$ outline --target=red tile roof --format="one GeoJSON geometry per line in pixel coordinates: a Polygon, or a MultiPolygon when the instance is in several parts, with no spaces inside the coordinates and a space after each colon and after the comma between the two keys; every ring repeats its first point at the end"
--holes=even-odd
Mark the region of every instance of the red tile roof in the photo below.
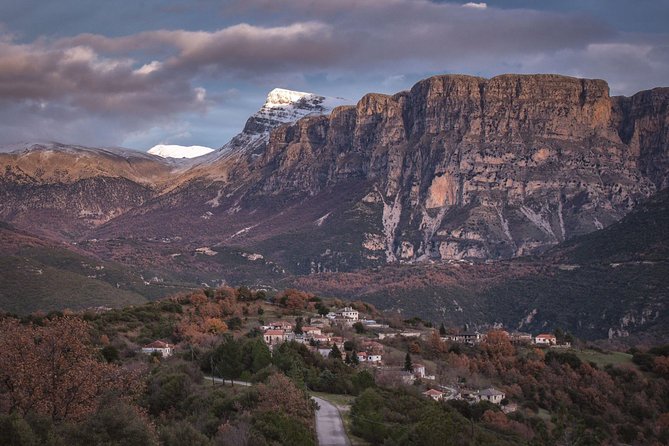
{"type": "Polygon", "coordinates": [[[423,394],[431,396],[434,396],[443,395],[443,392],[436,390],[432,389],[426,390],[428,391],[423,392],[423,394]]]}

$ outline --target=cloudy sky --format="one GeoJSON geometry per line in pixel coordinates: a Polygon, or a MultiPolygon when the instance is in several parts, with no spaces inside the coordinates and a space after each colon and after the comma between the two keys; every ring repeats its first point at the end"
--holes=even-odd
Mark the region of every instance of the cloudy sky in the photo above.
{"type": "Polygon", "coordinates": [[[96,146],[121,146],[145,150],[158,143],[219,147],[242,128],[247,117],[261,106],[269,89],[280,87],[348,98],[355,101],[368,92],[395,93],[432,74],[463,73],[488,77],[504,73],[532,73],[545,72],[608,79],[613,94],[632,94],[639,90],[669,84],[669,0],[489,0],[485,2],[406,0],[137,0],[125,2],[78,0],[0,0],[0,144],[50,140],[96,146]]]}

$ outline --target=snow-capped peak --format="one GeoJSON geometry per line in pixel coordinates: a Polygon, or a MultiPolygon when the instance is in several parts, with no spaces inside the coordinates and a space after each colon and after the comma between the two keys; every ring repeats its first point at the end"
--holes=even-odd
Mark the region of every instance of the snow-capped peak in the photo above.
{"type": "Polygon", "coordinates": [[[317,96],[311,93],[288,90],[280,88],[275,88],[269,92],[264,107],[270,108],[281,107],[291,104],[293,104],[303,99],[309,100],[317,96]]]}
{"type": "Polygon", "coordinates": [[[148,153],[165,158],[193,158],[208,154],[209,153],[214,151],[214,149],[202,146],[188,146],[174,145],[158,144],[148,150],[148,153]]]}
{"type": "Polygon", "coordinates": [[[353,105],[352,101],[342,98],[320,96],[312,93],[276,88],[269,92],[265,102],[259,111],[253,114],[247,121],[243,131],[226,144],[218,151],[218,155],[223,155],[227,153],[242,150],[248,153],[255,153],[263,148],[268,140],[271,130],[283,124],[293,123],[304,117],[329,114],[335,107],[343,105],[353,105]]]}

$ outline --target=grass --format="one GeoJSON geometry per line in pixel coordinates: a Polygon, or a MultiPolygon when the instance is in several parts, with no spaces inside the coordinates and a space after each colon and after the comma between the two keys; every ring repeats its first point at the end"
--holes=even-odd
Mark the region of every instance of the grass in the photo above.
{"type": "Polygon", "coordinates": [[[351,395],[336,394],[332,394],[320,392],[310,391],[310,395],[321,398],[333,404],[339,408],[349,406],[352,404],[355,399],[355,397],[351,395]]]}
{"type": "Polygon", "coordinates": [[[637,367],[632,361],[632,355],[624,352],[601,352],[594,350],[572,350],[572,352],[578,356],[582,361],[595,363],[598,367],[603,368],[609,365],[615,366],[624,365],[628,365],[633,367],[637,367]]]}

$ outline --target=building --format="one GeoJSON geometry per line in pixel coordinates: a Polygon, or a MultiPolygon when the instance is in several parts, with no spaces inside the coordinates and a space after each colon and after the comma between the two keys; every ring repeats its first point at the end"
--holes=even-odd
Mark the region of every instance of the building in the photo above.
{"type": "Polygon", "coordinates": [[[268,327],[271,329],[292,331],[294,327],[294,324],[290,322],[284,321],[275,321],[270,323],[269,322],[268,327]]]}
{"type": "Polygon", "coordinates": [[[350,320],[357,321],[359,318],[359,312],[351,307],[349,306],[343,308],[336,311],[335,314],[336,317],[342,318],[350,320]]]}
{"type": "Polygon", "coordinates": [[[417,331],[403,331],[398,334],[401,336],[407,338],[420,338],[422,334],[421,332],[417,331]]]}
{"type": "Polygon", "coordinates": [[[320,317],[322,318],[312,318],[310,322],[310,326],[322,328],[326,327],[331,325],[331,320],[325,317],[320,317]]]}
{"type": "Polygon", "coordinates": [[[310,336],[317,335],[321,335],[322,331],[320,327],[312,326],[303,326],[302,328],[302,332],[306,335],[312,335],[310,336]]]}
{"type": "Polygon", "coordinates": [[[174,351],[174,347],[170,344],[159,340],[153,342],[142,347],[142,353],[148,354],[159,353],[163,357],[168,357],[172,355],[174,351]]]}
{"type": "Polygon", "coordinates": [[[396,385],[400,384],[405,385],[412,385],[416,379],[413,373],[402,370],[398,368],[377,368],[376,371],[376,375],[377,381],[383,384],[392,385],[396,385]]]}
{"type": "Polygon", "coordinates": [[[509,337],[511,342],[517,344],[530,344],[532,341],[532,335],[528,333],[520,332],[512,332],[509,337]]]}
{"type": "Polygon", "coordinates": [[[452,334],[448,334],[442,337],[442,340],[471,345],[477,344],[481,342],[483,338],[482,334],[478,332],[464,332],[462,333],[452,334]]]}
{"type": "Polygon", "coordinates": [[[270,346],[278,344],[284,342],[286,338],[284,330],[275,329],[271,329],[264,332],[263,337],[266,344],[270,346]]]}
{"type": "Polygon", "coordinates": [[[444,396],[443,392],[434,389],[430,389],[422,393],[425,396],[431,398],[436,401],[442,401],[444,396]]]}
{"type": "Polygon", "coordinates": [[[372,363],[378,363],[382,361],[382,355],[380,354],[376,354],[368,353],[367,356],[367,362],[372,363]]]}
{"type": "Polygon", "coordinates": [[[491,387],[486,389],[485,389],[478,392],[478,397],[479,401],[488,401],[494,404],[499,405],[505,397],[505,393],[491,387]]]}
{"type": "Polygon", "coordinates": [[[330,337],[326,335],[318,334],[313,334],[315,335],[311,335],[311,340],[317,344],[320,345],[328,345],[330,342],[330,337]]]}
{"type": "Polygon", "coordinates": [[[538,334],[534,339],[534,343],[537,345],[543,345],[548,346],[557,344],[557,340],[555,336],[551,334],[538,334]]]}
{"type": "Polygon", "coordinates": [[[367,362],[368,360],[368,356],[367,352],[361,351],[363,352],[359,352],[353,353],[357,355],[359,363],[360,362],[367,362]]]}
{"type": "Polygon", "coordinates": [[[413,364],[413,369],[412,369],[415,376],[419,379],[424,378],[426,374],[426,370],[424,365],[416,363],[413,364]]]}

